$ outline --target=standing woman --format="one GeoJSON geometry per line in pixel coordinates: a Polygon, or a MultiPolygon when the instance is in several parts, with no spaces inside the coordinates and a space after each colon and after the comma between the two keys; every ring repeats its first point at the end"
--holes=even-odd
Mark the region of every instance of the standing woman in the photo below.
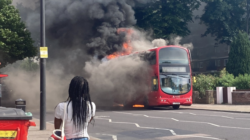
{"type": "Polygon", "coordinates": [[[55,110],[55,114],[54,125],[55,129],[60,129],[63,120],[64,118],[65,122],[64,131],[67,140],[88,140],[89,136],[87,131],[88,123],[92,121],[95,114],[96,108],[95,104],[92,102],[89,93],[89,88],[87,80],[82,77],[78,76],[77,76],[72,79],[70,84],[69,87],[69,96],[66,102],[59,103],[56,108],[55,110]],[[67,111],[66,109],[66,115],[65,120],[64,117],[64,112],[65,104],[66,104],[67,111]]]}

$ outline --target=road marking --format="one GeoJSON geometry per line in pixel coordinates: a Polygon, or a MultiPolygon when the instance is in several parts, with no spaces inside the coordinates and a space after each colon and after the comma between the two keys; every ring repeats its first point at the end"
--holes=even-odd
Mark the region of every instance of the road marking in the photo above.
{"type": "MultiPolygon", "coordinates": [[[[211,125],[217,127],[226,128],[241,129],[250,129],[250,128],[238,127],[227,126],[223,126],[216,124],[208,122],[203,122],[193,121],[179,120],[174,118],[160,117],[150,116],[146,115],[148,119],[149,118],[153,118],[164,119],[169,119],[180,122],[195,123],[201,123],[211,125]]],[[[113,113],[118,113],[131,115],[136,116],[146,116],[143,114],[137,114],[131,113],[119,112],[115,112],[113,113]]]]}
{"type": "Polygon", "coordinates": [[[245,120],[250,120],[250,119],[244,118],[236,118],[234,119],[245,120]]]}
{"type": "Polygon", "coordinates": [[[171,129],[158,128],[150,127],[141,127],[139,124],[131,122],[113,122],[112,119],[98,118],[96,119],[107,120],[111,123],[115,123],[126,124],[132,124],[139,128],[153,129],[167,130],[171,132],[173,134],[171,135],[176,135],[174,131],[171,129]]]}
{"type": "Polygon", "coordinates": [[[95,118],[99,118],[106,117],[111,117],[109,116],[95,116],[95,118]]]}
{"type": "Polygon", "coordinates": [[[202,114],[188,113],[179,112],[167,111],[158,111],[161,112],[166,112],[170,113],[183,114],[197,115],[200,116],[208,116],[221,117],[230,119],[234,119],[234,117],[225,116],[217,115],[212,115],[202,114]]]}
{"type": "Polygon", "coordinates": [[[117,136],[116,135],[108,134],[96,133],[96,135],[102,135],[111,136],[113,140],[117,140],[117,136]]]}
{"type": "Polygon", "coordinates": [[[243,115],[248,115],[249,117],[250,114],[248,113],[242,112],[236,113],[222,112],[212,112],[217,114],[221,113],[225,114],[229,114],[240,115],[238,114],[243,115]]]}
{"type": "Polygon", "coordinates": [[[195,115],[197,114],[191,113],[188,114],[195,115]]]}
{"type": "Polygon", "coordinates": [[[171,117],[172,120],[179,121],[179,120],[172,118],[171,117]]]}
{"type": "MultiPolygon", "coordinates": [[[[128,124],[132,124],[139,128],[148,129],[164,130],[170,131],[173,136],[184,136],[184,137],[186,136],[190,136],[203,138],[212,139],[219,140],[223,140],[218,138],[212,137],[197,136],[193,135],[177,135],[174,130],[170,129],[162,128],[148,127],[143,127],[138,124],[139,123],[127,122],[113,122],[112,119],[100,118],[98,118],[96,119],[107,120],[111,123],[115,123],[128,124]]],[[[117,136],[116,139],[112,138],[115,140],[117,140],[117,136]]]]}
{"type": "Polygon", "coordinates": [[[169,139],[174,140],[186,138],[193,138],[195,137],[198,138],[196,137],[200,138],[211,139],[220,140],[222,139],[211,137],[208,136],[210,135],[202,134],[194,134],[190,135],[179,135],[173,136],[161,137],[156,140],[164,140],[169,139]]]}
{"type": "Polygon", "coordinates": [[[225,116],[217,115],[211,115],[203,114],[198,115],[201,116],[207,116],[220,117],[231,119],[234,119],[234,117],[225,116]]]}

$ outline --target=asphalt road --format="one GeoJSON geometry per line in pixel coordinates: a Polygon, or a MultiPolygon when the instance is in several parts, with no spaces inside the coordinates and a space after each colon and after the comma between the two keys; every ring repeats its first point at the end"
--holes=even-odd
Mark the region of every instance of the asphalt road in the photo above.
{"type": "MultiPolygon", "coordinates": [[[[184,109],[174,110],[171,108],[159,108],[151,110],[147,110],[142,108],[137,108],[126,110],[117,108],[112,110],[109,109],[97,110],[94,125],[89,124],[89,134],[94,137],[98,138],[102,140],[143,140],[176,140],[218,140],[222,139],[227,140],[250,140],[250,114],[244,113],[235,113],[215,111],[198,110],[184,109]]],[[[47,112],[47,121],[53,124],[53,119],[54,117],[53,112],[47,112]]],[[[34,118],[39,118],[39,113],[33,113],[34,118]]]]}

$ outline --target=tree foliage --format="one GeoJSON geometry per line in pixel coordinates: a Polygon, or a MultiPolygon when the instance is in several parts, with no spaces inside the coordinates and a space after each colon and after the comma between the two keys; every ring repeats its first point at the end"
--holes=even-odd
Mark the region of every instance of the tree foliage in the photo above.
{"type": "Polygon", "coordinates": [[[248,74],[241,75],[241,73],[237,78],[236,76],[234,83],[233,83],[236,88],[239,89],[250,89],[250,75],[248,74]]]}
{"type": "Polygon", "coordinates": [[[225,43],[229,45],[233,40],[233,37],[237,35],[237,33],[241,30],[245,30],[246,28],[246,0],[200,0],[206,4],[204,11],[204,14],[200,17],[201,23],[205,24],[208,28],[202,36],[206,36],[206,35],[210,34],[213,36],[215,36],[216,40],[220,42],[221,43],[225,43]]]}
{"type": "Polygon", "coordinates": [[[188,22],[192,21],[193,11],[193,10],[198,9],[198,8],[200,4],[199,0],[152,0],[151,2],[141,6],[135,8],[135,16],[137,20],[137,26],[144,29],[152,29],[154,32],[154,37],[161,38],[168,38],[172,34],[181,36],[185,36],[190,34],[190,31],[187,26],[188,22]]]}
{"type": "Polygon", "coordinates": [[[25,25],[21,20],[18,10],[13,6],[11,4],[11,0],[0,0],[0,62],[2,63],[1,67],[5,67],[4,66],[9,63],[12,63],[18,60],[21,60],[27,57],[32,57],[36,55],[37,51],[37,50],[33,45],[33,40],[31,39],[30,32],[26,29],[25,25]]]}
{"type": "Polygon", "coordinates": [[[237,76],[240,74],[249,74],[250,72],[250,42],[247,34],[243,32],[239,32],[238,34],[234,39],[230,47],[229,59],[227,64],[226,69],[227,69],[229,73],[234,74],[232,75],[237,76]]]}

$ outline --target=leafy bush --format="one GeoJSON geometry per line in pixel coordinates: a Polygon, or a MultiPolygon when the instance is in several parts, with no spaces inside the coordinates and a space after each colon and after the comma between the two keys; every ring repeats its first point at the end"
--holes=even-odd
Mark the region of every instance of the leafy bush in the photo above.
{"type": "Polygon", "coordinates": [[[219,77],[215,77],[217,78],[217,82],[216,87],[220,86],[227,87],[234,86],[234,81],[235,79],[233,74],[229,74],[226,70],[225,67],[224,69],[220,71],[219,77]]]}
{"type": "Polygon", "coordinates": [[[250,75],[248,74],[241,75],[241,74],[237,77],[236,77],[233,83],[233,86],[237,87],[235,88],[238,89],[250,89],[250,75]]]}
{"type": "Polygon", "coordinates": [[[201,99],[205,94],[205,91],[208,90],[215,90],[217,86],[228,87],[236,87],[236,89],[250,89],[250,74],[238,75],[240,76],[234,77],[234,75],[227,72],[226,69],[224,69],[220,71],[220,72],[217,76],[200,74],[196,76],[196,83],[193,83],[193,86],[194,90],[199,91],[201,99]]]}
{"type": "Polygon", "coordinates": [[[193,83],[193,86],[194,90],[199,91],[201,99],[203,97],[204,97],[206,89],[207,90],[214,90],[216,87],[217,82],[217,78],[215,76],[209,75],[200,74],[196,76],[196,81],[197,82],[193,83]]]}

